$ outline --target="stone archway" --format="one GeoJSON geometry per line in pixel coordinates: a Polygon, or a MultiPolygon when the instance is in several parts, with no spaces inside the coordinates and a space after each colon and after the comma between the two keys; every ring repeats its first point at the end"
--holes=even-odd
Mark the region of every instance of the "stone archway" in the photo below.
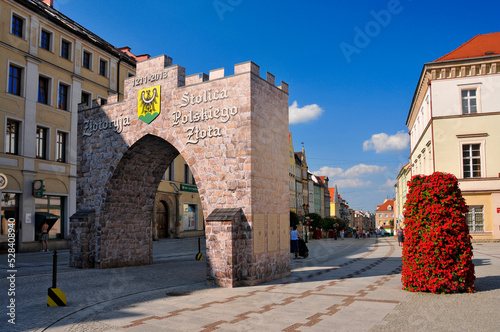
{"type": "MultiPolygon", "coordinates": [[[[266,81],[260,77],[258,66],[251,62],[235,65],[234,75],[225,77],[222,69],[186,77],[184,68],[171,64],[170,57],[160,56],[138,63],[136,76],[125,81],[125,94],[122,102],[110,97],[107,105],[94,104],[92,108],[79,110],[78,129],[78,155],[77,212],[71,219],[72,245],[70,259],[70,266],[104,268],[148,264],[152,263],[152,236],[151,217],[155,207],[155,194],[163,173],[178,153],[186,160],[198,187],[206,224],[208,278],[223,286],[251,285],[283,277],[290,274],[288,184],[288,86],[284,83],[279,87],[275,87],[274,76],[268,73],[266,81]]],[[[178,190],[190,190],[181,186],[178,190]]]]}

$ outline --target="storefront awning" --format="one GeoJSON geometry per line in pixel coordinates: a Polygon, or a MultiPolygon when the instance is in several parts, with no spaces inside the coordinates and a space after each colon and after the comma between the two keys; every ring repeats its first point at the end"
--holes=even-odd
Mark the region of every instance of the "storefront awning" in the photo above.
{"type": "Polygon", "coordinates": [[[50,230],[60,217],[54,214],[46,212],[36,212],[35,215],[35,228],[36,232],[41,232],[42,224],[46,221],[49,227],[48,229],[50,232],[50,230]]]}

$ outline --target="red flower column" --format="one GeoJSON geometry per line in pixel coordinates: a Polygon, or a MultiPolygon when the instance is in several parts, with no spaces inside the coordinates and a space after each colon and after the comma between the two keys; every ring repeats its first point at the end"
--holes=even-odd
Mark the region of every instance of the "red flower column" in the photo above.
{"type": "Polygon", "coordinates": [[[402,283],[404,290],[439,293],[474,292],[475,275],[472,260],[472,249],[471,240],[465,218],[467,207],[459,189],[456,177],[451,174],[437,172],[429,176],[416,175],[409,182],[409,190],[405,207],[405,238],[403,253],[402,283]]]}

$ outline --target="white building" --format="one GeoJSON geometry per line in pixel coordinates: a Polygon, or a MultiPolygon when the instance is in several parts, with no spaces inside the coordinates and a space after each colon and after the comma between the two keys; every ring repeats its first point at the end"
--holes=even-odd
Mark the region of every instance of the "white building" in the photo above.
{"type": "Polygon", "coordinates": [[[434,61],[424,65],[413,99],[407,120],[407,126],[410,131],[411,154],[410,158],[411,176],[418,174],[429,175],[436,171],[454,174],[458,178],[460,187],[469,209],[467,216],[470,231],[474,239],[500,239],[500,89],[500,32],[476,36],[455,50],[434,61]]]}

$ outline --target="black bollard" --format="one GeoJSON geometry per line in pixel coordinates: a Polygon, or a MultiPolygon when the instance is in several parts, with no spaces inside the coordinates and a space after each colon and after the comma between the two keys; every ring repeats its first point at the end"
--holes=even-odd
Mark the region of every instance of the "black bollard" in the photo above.
{"type": "Polygon", "coordinates": [[[56,284],[57,282],[57,252],[58,251],[54,250],[53,259],[53,271],[52,284],[52,288],[57,288],[56,284]]]}

